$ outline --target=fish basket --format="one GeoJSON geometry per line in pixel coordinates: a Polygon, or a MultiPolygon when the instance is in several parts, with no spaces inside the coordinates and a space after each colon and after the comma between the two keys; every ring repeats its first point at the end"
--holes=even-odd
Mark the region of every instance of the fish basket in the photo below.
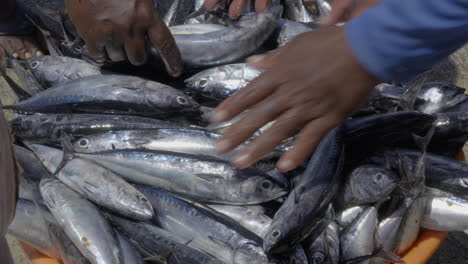
{"type": "MultiPolygon", "coordinates": [[[[401,256],[403,261],[404,261],[408,264],[424,264],[430,259],[440,246],[447,236],[449,232],[435,231],[426,229],[422,229],[418,239],[406,253],[401,256]]],[[[29,258],[33,264],[60,264],[60,262],[45,255],[35,249],[20,241],[19,242],[25,253],[29,258]]],[[[455,158],[458,160],[465,160],[465,157],[463,151],[455,158]]]]}

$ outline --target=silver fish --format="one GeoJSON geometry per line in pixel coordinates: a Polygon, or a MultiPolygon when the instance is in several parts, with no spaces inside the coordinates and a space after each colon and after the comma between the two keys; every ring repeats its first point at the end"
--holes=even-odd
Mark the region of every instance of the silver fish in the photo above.
{"type": "Polygon", "coordinates": [[[23,177],[28,179],[35,180],[39,180],[45,177],[49,177],[50,173],[44,166],[38,157],[31,151],[27,149],[17,145],[14,146],[16,157],[23,170],[23,177]]]}
{"type": "Polygon", "coordinates": [[[289,0],[285,2],[285,13],[287,18],[294,21],[304,23],[312,23],[317,21],[318,15],[318,7],[315,0],[289,0]]]}
{"type": "Polygon", "coordinates": [[[36,181],[30,180],[21,175],[20,178],[20,183],[18,188],[19,188],[18,198],[31,201],[37,201],[37,199],[41,197],[39,189],[39,181],[36,181]]]}
{"type": "Polygon", "coordinates": [[[185,80],[186,86],[191,90],[205,97],[217,100],[223,100],[235,93],[240,89],[244,87],[260,75],[262,71],[245,63],[241,63],[237,64],[231,64],[220,66],[203,71],[185,80]]]}
{"type": "MultiPolygon", "coordinates": [[[[110,171],[90,161],[78,158],[70,160],[58,173],[57,177],[70,188],[101,206],[117,212],[123,215],[140,220],[147,220],[153,218],[153,212],[152,207],[148,200],[138,191],[131,185],[110,171]]],[[[30,144],[30,148],[39,156],[41,160],[49,170],[55,172],[62,160],[63,152],[59,150],[42,145],[30,144]]]]}
{"type": "Polygon", "coordinates": [[[181,53],[182,59],[188,66],[196,67],[217,65],[230,63],[246,57],[260,47],[273,31],[280,17],[282,8],[277,5],[259,14],[243,16],[233,27],[226,27],[226,29],[203,34],[179,34],[173,35],[181,53]]]}
{"type": "Polygon", "coordinates": [[[118,244],[114,237],[112,229],[97,207],[77,193],[67,187],[59,181],[54,179],[42,179],[40,187],[41,193],[47,206],[58,223],[84,256],[93,264],[120,264],[119,249],[118,244]]]}
{"type": "Polygon", "coordinates": [[[366,208],[366,206],[355,206],[346,209],[340,212],[336,215],[336,221],[340,226],[344,228],[353,222],[355,218],[361,214],[366,208]]]}
{"type": "Polygon", "coordinates": [[[207,207],[200,204],[177,198],[166,192],[142,186],[139,189],[150,199],[156,212],[156,220],[163,228],[191,241],[190,245],[198,249],[216,257],[227,263],[268,263],[268,259],[261,247],[261,238],[257,236],[236,222],[225,216],[207,207]]]}
{"type": "Polygon", "coordinates": [[[318,238],[307,246],[305,246],[305,250],[309,261],[309,263],[317,263],[338,264],[340,259],[340,248],[339,231],[339,227],[333,220],[318,238]]]}
{"type": "Polygon", "coordinates": [[[43,218],[46,217],[53,221],[53,217],[47,209],[41,207],[30,201],[20,199],[17,203],[15,216],[9,227],[8,232],[20,240],[32,246],[47,255],[57,259],[61,259],[59,253],[56,247],[52,243],[49,236],[49,231],[43,218]]]}
{"type": "Polygon", "coordinates": [[[264,172],[254,168],[249,168],[241,170],[236,169],[227,162],[205,156],[194,155],[162,151],[138,150],[115,150],[90,154],[76,153],[76,156],[89,159],[124,177],[133,182],[149,185],[189,196],[203,201],[232,204],[256,204],[276,199],[286,194],[285,186],[264,172]]]}
{"type": "Polygon", "coordinates": [[[117,239],[119,243],[122,262],[124,264],[142,264],[144,263],[143,259],[141,255],[136,249],[133,245],[131,245],[127,238],[122,235],[118,232],[116,232],[117,239]]]}
{"type": "Polygon", "coordinates": [[[399,255],[404,254],[414,243],[418,238],[421,225],[421,221],[423,217],[425,208],[425,202],[426,200],[422,197],[418,197],[420,198],[415,199],[408,211],[406,218],[402,224],[401,229],[402,236],[398,242],[398,246],[396,252],[399,255]]]}
{"type": "Polygon", "coordinates": [[[45,87],[50,87],[87,76],[99,75],[103,74],[102,70],[98,67],[83,60],[62,56],[49,56],[47,55],[27,60],[28,67],[31,71],[41,83],[45,87]]]}
{"type": "Polygon", "coordinates": [[[209,207],[233,219],[238,222],[252,232],[256,234],[260,237],[263,237],[272,220],[270,217],[265,214],[265,209],[261,205],[245,206],[238,206],[215,204],[205,204],[209,207]]]}
{"type": "Polygon", "coordinates": [[[468,229],[468,215],[467,217],[468,200],[452,196],[449,197],[425,197],[426,203],[425,211],[422,219],[421,226],[428,229],[442,231],[463,231],[468,229]]]}
{"type": "Polygon", "coordinates": [[[313,31],[315,27],[319,27],[318,26],[307,26],[301,23],[286,19],[281,19],[280,23],[274,33],[274,35],[276,39],[277,44],[279,47],[283,46],[294,39],[298,36],[304,33],[313,31]]]}
{"type": "Polygon", "coordinates": [[[203,34],[221,30],[225,30],[225,26],[217,24],[189,24],[187,25],[178,25],[169,27],[169,29],[173,35],[194,34],[203,34]]]}

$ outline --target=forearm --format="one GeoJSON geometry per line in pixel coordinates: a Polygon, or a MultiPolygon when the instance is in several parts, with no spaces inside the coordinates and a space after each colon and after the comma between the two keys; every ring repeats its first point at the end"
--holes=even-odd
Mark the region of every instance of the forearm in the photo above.
{"type": "Polygon", "coordinates": [[[3,19],[11,17],[14,13],[15,9],[15,0],[3,0],[0,2],[2,7],[0,10],[0,19],[3,19]]]}
{"type": "Polygon", "coordinates": [[[349,22],[346,26],[346,32],[347,40],[359,62],[371,73],[384,80],[407,81],[430,68],[435,64],[466,43],[468,39],[468,0],[452,0],[448,1],[434,0],[413,0],[409,1],[383,0],[379,5],[366,11],[363,15],[349,22]]]}

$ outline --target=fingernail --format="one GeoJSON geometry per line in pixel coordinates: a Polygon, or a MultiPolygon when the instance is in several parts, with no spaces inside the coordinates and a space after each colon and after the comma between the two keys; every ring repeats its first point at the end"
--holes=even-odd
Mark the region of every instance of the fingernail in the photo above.
{"type": "Polygon", "coordinates": [[[230,141],[228,140],[223,140],[219,141],[216,145],[216,148],[218,152],[223,152],[227,151],[228,148],[229,150],[230,145],[230,141]]]}
{"type": "Polygon", "coordinates": [[[18,53],[14,53],[12,55],[14,58],[18,58],[19,54],[18,53]]]}
{"type": "Polygon", "coordinates": [[[29,52],[26,52],[24,56],[25,56],[26,59],[30,59],[32,56],[33,55],[29,52]]]}
{"type": "Polygon", "coordinates": [[[232,163],[234,163],[235,166],[242,168],[249,166],[247,165],[246,164],[250,158],[250,155],[248,154],[242,154],[233,158],[232,163]]]}
{"type": "Polygon", "coordinates": [[[264,59],[266,55],[255,55],[248,57],[246,60],[247,63],[250,64],[254,64],[259,62],[264,59]]]}
{"type": "Polygon", "coordinates": [[[290,160],[283,160],[279,161],[277,165],[278,169],[279,169],[284,172],[291,170],[293,166],[293,162],[290,160]]]}
{"type": "Polygon", "coordinates": [[[222,111],[215,111],[212,116],[212,118],[211,118],[213,122],[221,122],[228,118],[228,113],[226,111],[220,110],[222,111]]]}
{"type": "Polygon", "coordinates": [[[35,56],[38,57],[43,56],[43,53],[40,51],[36,51],[35,56]]]}

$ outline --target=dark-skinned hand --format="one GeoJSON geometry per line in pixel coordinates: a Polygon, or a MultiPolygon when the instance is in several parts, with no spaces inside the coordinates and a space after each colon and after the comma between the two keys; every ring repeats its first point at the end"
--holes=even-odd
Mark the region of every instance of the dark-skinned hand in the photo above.
{"type": "Polygon", "coordinates": [[[113,61],[120,61],[128,59],[132,64],[137,65],[144,64],[147,59],[148,48],[147,39],[156,50],[163,60],[166,66],[168,73],[173,76],[179,76],[182,71],[182,64],[180,53],[170,32],[166,26],[162,21],[158,12],[154,7],[151,0],[128,0],[124,1],[102,0],[66,0],[67,11],[75,25],[80,35],[85,41],[91,56],[98,60],[105,60],[107,57],[113,61]]]}
{"type": "Polygon", "coordinates": [[[219,105],[214,112],[213,122],[221,122],[229,120],[238,114],[249,109],[239,121],[225,131],[218,143],[217,147],[220,152],[228,152],[246,140],[261,127],[271,121],[277,120],[272,126],[255,139],[244,149],[235,156],[232,161],[235,166],[242,168],[248,167],[272,150],[284,140],[298,133],[293,148],[286,152],[276,164],[281,171],[289,171],[299,166],[308,158],[322,138],[327,132],[341,123],[355,110],[366,101],[374,85],[378,84],[379,80],[369,74],[355,59],[345,40],[343,27],[332,27],[320,28],[313,32],[303,34],[276,51],[259,59],[255,59],[254,66],[267,70],[255,80],[219,105]]]}
{"type": "MultiPolygon", "coordinates": [[[[249,1],[250,0],[233,0],[231,4],[230,5],[229,12],[229,16],[233,19],[234,19],[238,18],[241,12],[246,8],[249,1]]],[[[256,0],[255,3],[255,8],[256,12],[261,12],[265,10],[269,5],[270,4],[270,0],[256,0]]],[[[207,10],[211,11],[215,9],[215,7],[221,2],[226,0],[205,0],[204,6],[207,10]]]]}

